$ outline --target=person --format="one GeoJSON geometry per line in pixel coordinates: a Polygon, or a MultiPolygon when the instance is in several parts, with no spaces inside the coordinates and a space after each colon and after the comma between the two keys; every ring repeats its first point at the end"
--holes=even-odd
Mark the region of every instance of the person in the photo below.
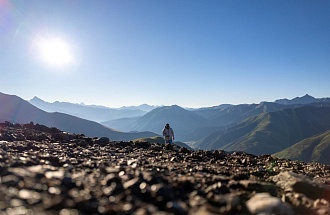
{"type": "Polygon", "coordinates": [[[165,126],[164,130],[163,128],[163,132],[162,132],[165,140],[165,144],[166,143],[172,144],[172,142],[174,139],[174,132],[173,130],[168,123],[165,126]]]}

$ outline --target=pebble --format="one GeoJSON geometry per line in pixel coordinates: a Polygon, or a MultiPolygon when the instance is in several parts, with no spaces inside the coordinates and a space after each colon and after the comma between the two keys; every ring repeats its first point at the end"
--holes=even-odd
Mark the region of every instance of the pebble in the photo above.
{"type": "Polygon", "coordinates": [[[220,150],[207,151],[203,150],[194,151],[174,145],[143,142],[113,142],[108,137],[92,138],[79,134],[70,134],[54,128],[48,128],[41,125],[0,123],[0,214],[124,214],[146,215],[151,214],[257,214],[302,215],[317,214],[321,215],[329,214],[330,190],[330,165],[300,162],[274,158],[269,155],[257,156],[241,152],[227,153],[220,150]]]}

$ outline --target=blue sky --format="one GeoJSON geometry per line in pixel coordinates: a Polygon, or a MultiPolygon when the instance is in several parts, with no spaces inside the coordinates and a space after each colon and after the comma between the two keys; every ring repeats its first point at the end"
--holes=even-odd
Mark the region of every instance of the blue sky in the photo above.
{"type": "Polygon", "coordinates": [[[170,105],[175,104],[187,107],[202,107],[229,103],[233,104],[250,103],[302,96],[307,93],[315,97],[330,97],[330,1],[280,0],[273,1],[199,0],[123,0],[119,1],[107,0],[90,1],[86,0],[28,0],[0,0],[0,92],[17,95],[25,99],[37,96],[49,102],[58,101],[103,105],[111,107],[117,107],[147,103],[154,105],[170,105]],[[45,59],[52,57],[39,50],[41,40],[48,40],[55,38],[65,43],[71,57],[69,63],[54,65],[45,59]]]}

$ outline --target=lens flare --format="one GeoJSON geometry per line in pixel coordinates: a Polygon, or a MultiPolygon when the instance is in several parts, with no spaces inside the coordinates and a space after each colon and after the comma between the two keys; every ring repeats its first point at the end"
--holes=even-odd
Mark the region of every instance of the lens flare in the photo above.
{"type": "Polygon", "coordinates": [[[72,52],[71,52],[69,44],[68,44],[63,40],[59,38],[39,38],[37,42],[37,48],[39,56],[43,61],[52,66],[62,66],[67,65],[73,63],[73,59],[72,52]]]}

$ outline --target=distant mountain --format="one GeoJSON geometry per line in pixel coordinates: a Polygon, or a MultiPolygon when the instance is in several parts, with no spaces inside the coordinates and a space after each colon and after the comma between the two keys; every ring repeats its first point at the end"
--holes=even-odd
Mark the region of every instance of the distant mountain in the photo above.
{"type": "Polygon", "coordinates": [[[32,121],[36,123],[45,125],[49,127],[55,127],[61,130],[66,131],[72,133],[82,133],[91,137],[96,136],[100,137],[105,136],[113,140],[129,140],[138,138],[143,137],[148,137],[157,135],[151,132],[127,133],[116,131],[95,122],[87,120],[77,117],[66,114],[56,112],[54,113],[49,113],[42,110],[32,105],[28,102],[16,96],[0,93],[0,122],[8,121],[14,123],[28,123],[32,121]]]}
{"type": "Polygon", "coordinates": [[[203,108],[204,109],[195,110],[194,112],[210,120],[211,124],[215,126],[223,126],[228,125],[239,122],[251,116],[255,116],[261,113],[265,113],[270,112],[281,110],[290,107],[298,107],[302,105],[291,106],[274,103],[268,102],[262,102],[259,104],[250,104],[232,105],[223,107],[207,109],[203,108]]]}
{"type": "Polygon", "coordinates": [[[136,117],[135,119],[128,119],[126,118],[118,120],[107,122],[101,123],[108,126],[110,125],[114,126],[117,130],[119,128],[113,125],[119,124],[121,128],[126,127],[126,131],[151,131],[157,133],[161,133],[166,123],[169,123],[174,130],[175,136],[178,140],[184,141],[188,141],[195,137],[189,136],[195,129],[209,126],[208,120],[191,111],[185,109],[176,105],[171,106],[165,106],[154,109],[146,114],[140,117],[136,117]]]}
{"type": "Polygon", "coordinates": [[[141,104],[143,105],[135,106],[124,106],[117,109],[122,110],[140,110],[146,112],[148,112],[156,108],[160,107],[162,106],[156,106],[145,104],[141,104]]]}
{"type": "MultiPolygon", "coordinates": [[[[291,105],[285,105],[269,102],[262,102],[259,104],[225,105],[217,106],[209,108],[193,109],[185,109],[178,106],[168,106],[156,108],[143,116],[128,118],[117,119],[103,122],[101,122],[103,125],[123,131],[129,132],[130,131],[140,131],[147,130],[160,133],[163,127],[166,122],[173,123],[177,132],[175,132],[182,141],[191,141],[198,142],[203,138],[216,131],[218,132],[223,131],[225,127],[229,127],[241,122],[245,119],[252,116],[257,116],[258,114],[272,112],[282,110],[288,108],[296,108],[306,106],[301,104],[291,105]]],[[[325,107],[330,107],[330,103],[322,102],[318,102],[316,103],[308,104],[308,106],[325,107]]]]}
{"type": "MultiPolygon", "coordinates": [[[[133,126],[137,121],[137,120],[141,118],[143,116],[137,116],[139,117],[135,117],[123,118],[117,119],[101,122],[99,123],[108,127],[114,128],[114,129],[126,132],[131,132],[136,131],[138,130],[132,130],[134,129],[133,126]]],[[[160,133],[160,131],[157,132],[160,133]]]]}
{"type": "MultiPolygon", "coordinates": [[[[259,104],[244,104],[236,105],[222,106],[210,108],[203,108],[194,110],[194,112],[205,118],[210,120],[210,123],[214,126],[226,126],[237,123],[251,116],[255,116],[262,113],[272,112],[281,110],[289,108],[297,108],[305,106],[326,107],[330,107],[330,99],[326,98],[318,99],[315,102],[304,104],[283,104],[271,102],[262,102],[259,104]]],[[[316,100],[308,100],[310,101],[314,101],[316,100]]],[[[303,101],[307,101],[307,99],[303,101]]]]}
{"type": "Polygon", "coordinates": [[[286,149],[280,152],[274,154],[275,157],[301,161],[308,162],[317,162],[330,165],[330,130],[327,131],[309,138],[305,139],[286,149]]]}
{"type": "Polygon", "coordinates": [[[229,104],[222,104],[220,105],[208,107],[194,108],[185,108],[185,109],[193,111],[201,111],[212,110],[210,111],[215,110],[224,109],[235,105],[229,104]]]}
{"type": "Polygon", "coordinates": [[[272,154],[280,151],[304,139],[325,131],[330,129],[330,107],[322,107],[304,106],[299,108],[285,109],[274,112],[269,112],[250,117],[235,125],[230,126],[225,130],[214,132],[204,138],[199,145],[200,148],[207,149],[222,149],[228,151],[243,151],[257,155],[264,154],[272,154]]]}
{"type": "Polygon", "coordinates": [[[286,99],[281,99],[275,100],[275,103],[286,105],[304,104],[309,104],[319,102],[330,102],[330,98],[324,98],[318,99],[311,96],[307,94],[301,97],[296,97],[290,100],[285,98],[286,99]]]}
{"type": "MultiPolygon", "coordinates": [[[[138,142],[136,141],[143,142],[156,143],[165,144],[164,142],[164,138],[160,136],[156,136],[154,137],[144,138],[140,138],[132,140],[134,142],[138,142]]],[[[172,143],[181,147],[184,147],[188,149],[192,149],[191,147],[186,144],[182,142],[176,141],[175,141],[172,143]]]]}
{"type": "Polygon", "coordinates": [[[59,112],[68,114],[74,116],[98,122],[127,117],[132,117],[141,116],[148,112],[144,110],[152,109],[154,106],[143,105],[135,107],[119,108],[119,109],[93,105],[75,104],[67,102],[58,102],[58,101],[51,103],[44,101],[37,97],[32,98],[34,99],[29,100],[30,103],[39,108],[45,111],[50,112],[59,112]]]}
{"type": "Polygon", "coordinates": [[[225,105],[215,106],[210,108],[190,109],[186,109],[176,106],[176,109],[180,108],[182,112],[189,114],[189,120],[177,120],[182,118],[178,113],[168,113],[174,110],[173,108],[163,107],[155,109],[145,116],[117,119],[104,122],[100,122],[104,125],[123,131],[129,131],[147,129],[153,129],[151,124],[158,124],[154,121],[161,120],[162,127],[165,121],[170,122],[174,120],[180,121],[184,127],[194,126],[190,131],[184,131],[186,137],[185,140],[198,140],[217,130],[222,130],[224,126],[226,126],[237,123],[248,117],[257,115],[263,113],[280,110],[288,107],[289,106],[267,102],[263,102],[259,104],[225,105]],[[149,121],[153,118],[153,122],[149,124],[147,128],[143,124],[143,122],[149,121]],[[165,108],[169,117],[160,115],[165,108]],[[196,117],[200,121],[193,122],[196,117]],[[189,124],[184,122],[189,121],[189,124]],[[199,114],[199,117],[195,116],[199,114]]]}

